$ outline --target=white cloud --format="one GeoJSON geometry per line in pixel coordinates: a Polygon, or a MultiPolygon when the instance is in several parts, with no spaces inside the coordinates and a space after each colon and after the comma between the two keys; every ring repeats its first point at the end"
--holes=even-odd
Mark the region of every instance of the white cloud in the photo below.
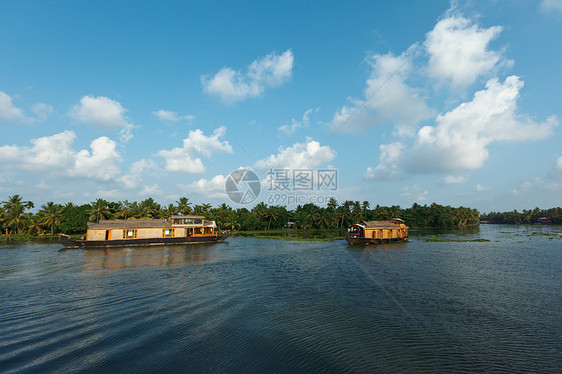
{"type": "Polygon", "coordinates": [[[46,120],[47,117],[53,112],[53,108],[49,105],[44,103],[37,103],[32,106],[32,110],[37,116],[37,120],[42,121],[46,120]]]}
{"type": "Polygon", "coordinates": [[[449,175],[444,178],[444,183],[447,184],[457,184],[464,183],[467,179],[467,177],[465,176],[459,176],[449,175]]]}
{"type": "Polygon", "coordinates": [[[334,130],[345,132],[364,132],[366,128],[392,123],[400,136],[413,136],[418,123],[433,116],[435,112],[426,105],[425,100],[420,94],[420,90],[408,86],[406,80],[412,69],[410,60],[418,48],[415,44],[399,57],[390,53],[385,55],[376,54],[370,57],[368,61],[372,69],[364,91],[364,99],[349,99],[352,105],[343,107],[336,112],[330,126],[334,130]]]}
{"type": "Polygon", "coordinates": [[[425,171],[454,171],[476,169],[481,167],[488,157],[488,151],[487,146],[493,141],[526,141],[542,139],[552,134],[552,129],[559,124],[556,117],[552,116],[542,123],[535,123],[529,118],[516,114],[518,95],[524,83],[516,76],[509,76],[502,85],[496,78],[488,80],[485,90],[476,92],[472,101],[461,104],[453,110],[437,117],[435,126],[425,126],[419,130],[410,156],[409,165],[412,170],[425,171]]]}
{"type": "Polygon", "coordinates": [[[411,186],[407,186],[402,189],[400,195],[410,201],[414,202],[418,202],[425,201],[427,197],[428,193],[428,191],[426,190],[422,190],[418,185],[415,185],[411,186]]]}
{"type": "Polygon", "coordinates": [[[486,186],[478,184],[476,186],[476,190],[480,192],[488,190],[492,187],[489,186],[486,186]]]}
{"type": "Polygon", "coordinates": [[[69,170],[69,175],[77,177],[92,178],[107,181],[115,178],[120,174],[121,169],[118,163],[121,159],[120,155],[116,150],[117,143],[106,137],[100,137],[91,142],[91,152],[87,150],[82,150],[76,153],[73,168],[69,170]]]}
{"type": "Polygon", "coordinates": [[[109,98],[101,96],[96,97],[90,96],[83,96],[79,105],[75,105],[69,112],[69,116],[81,122],[93,124],[106,129],[117,129],[129,125],[124,115],[126,111],[120,103],[109,98]]]}
{"type": "Polygon", "coordinates": [[[158,169],[157,164],[151,159],[141,159],[141,160],[134,162],[131,166],[128,174],[124,175],[119,179],[125,189],[135,189],[143,184],[143,174],[149,173],[153,171],[158,169]]]}
{"type": "Polygon", "coordinates": [[[430,57],[428,67],[430,75],[437,78],[447,80],[454,86],[464,87],[473,83],[478,76],[490,73],[496,66],[502,57],[500,53],[488,50],[488,44],[501,33],[503,27],[497,26],[482,28],[463,17],[453,15],[440,20],[435,26],[433,30],[427,33],[424,45],[430,57]]]}
{"type": "Polygon", "coordinates": [[[190,115],[178,115],[178,113],[177,112],[160,109],[160,110],[152,112],[153,114],[161,120],[164,121],[176,122],[182,120],[186,120],[190,122],[194,120],[196,116],[190,115]]]}
{"type": "Polygon", "coordinates": [[[73,132],[67,130],[57,134],[30,140],[33,146],[29,147],[24,146],[8,145],[0,147],[0,161],[9,167],[32,171],[46,172],[55,175],[92,179],[107,181],[116,177],[120,172],[119,162],[121,158],[116,149],[116,143],[107,137],[101,137],[94,140],[90,145],[91,151],[87,150],[74,151],[72,147],[76,136],[73,132]]]}
{"type": "Polygon", "coordinates": [[[22,110],[14,105],[12,101],[12,97],[4,92],[0,91],[0,120],[12,123],[26,123],[30,122],[28,118],[24,115],[22,110]]]}
{"type": "Polygon", "coordinates": [[[540,7],[542,11],[550,13],[551,12],[558,13],[558,15],[562,15],[562,0],[542,0],[540,6],[540,7]]]}
{"type": "Polygon", "coordinates": [[[155,184],[151,186],[144,186],[142,190],[138,193],[140,194],[138,195],[145,196],[162,195],[163,191],[162,190],[159,186],[158,184],[155,184]]]}
{"type": "Polygon", "coordinates": [[[164,158],[166,164],[165,169],[170,172],[197,173],[205,172],[205,168],[199,156],[202,155],[209,157],[216,152],[223,152],[232,153],[232,148],[227,141],[221,141],[220,138],[227,132],[223,126],[215,130],[213,135],[207,136],[199,129],[189,131],[188,137],[183,140],[183,145],[181,148],[177,147],[171,150],[161,150],[156,155],[164,158]]]}
{"type": "Polygon", "coordinates": [[[204,179],[200,179],[188,185],[182,185],[178,186],[182,189],[184,189],[189,193],[195,193],[200,194],[207,197],[214,198],[226,198],[227,196],[225,189],[226,177],[222,175],[217,175],[210,180],[204,179]]]}
{"type": "Polygon", "coordinates": [[[259,160],[255,163],[255,167],[259,169],[278,168],[290,168],[294,169],[307,168],[313,168],[330,161],[334,159],[336,155],[336,152],[328,146],[321,146],[319,142],[315,141],[308,137],[304,143],[296,143],[292,146],[286,147],[279,147],[279,153],[271,155],[265,159],[259,160]]]}
{"type": "Polygon", "coordinates": [[[396,142],[389,144],[382,144],[378,147],[380,151],[379,156],[379,164],[374,168],[368,167],[363,177],[365,180],[388,179],[392,179],[398,176],[400,169],[399,163],[401,158],[402,153],[406,146],[400,142],[396,142]]]}
{"type": "Polygon", "coordinates": [[[288,136],[292,136],[296,131],[299,127],[308,126],[310,119],[310,114],[314,112],[315,113],[319,111],[319,108],[313,109],[312,108],[305,111],[300,121],[291,118],[291,123],[279,127],[278,130],[288,136]]]}
{"type": "Polygon", "coordinates": [[[291,50],[286,50],[281,56],[274,53],[269,54],[262,58],[256,60],[247,67],[246,74],[228,67],[224,67],[211,78],[203,76],[201,80],[204,92],[219,97],[223,103],[230,105],[248,98],[256,97],[262,94],[266,88],[278,86],[291,78],[294,58],[291,50]]]}
{"type": "Polygon", "coordinates": [[[13,98],[9,95],[2,91],[0,91],[0,121],[4,121],[17,124],[29,124],[45,120],[49,114],[53,112],[53,108],[49,105],[44,103],[37,103],[32,106],[32,110],[37,116],[36,118],[28,117],[24,114],[23,110],[15,106],[13,102],[13,98]]]}

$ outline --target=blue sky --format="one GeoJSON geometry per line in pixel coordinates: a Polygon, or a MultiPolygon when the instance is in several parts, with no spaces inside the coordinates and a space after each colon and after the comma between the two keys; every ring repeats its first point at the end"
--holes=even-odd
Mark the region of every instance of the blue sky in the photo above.
{"type": "Polygon", "coordinates": [[[239,167],[251,168],[263,181],[259,201],[272,202],[267,173],[273,170],[338,170],[337,190],[282,191],[293,196],[334,196],[338,201],[357,200],[383,205],[439,204],[474,207],[483,212],[562,205],[561,69],[562,0],[528,1],[453,1],[260,2],[76,2],[2,1],[0,19],[0,196],[20,195],[39,204],[47,201],[85,203],[101,197],[111,200],[141,201],[149,196],[162,203],[173,202],[183,195],[195,203],[208,202],[241,207],[230,200],[223,189],[228,175],[239,167]]]}

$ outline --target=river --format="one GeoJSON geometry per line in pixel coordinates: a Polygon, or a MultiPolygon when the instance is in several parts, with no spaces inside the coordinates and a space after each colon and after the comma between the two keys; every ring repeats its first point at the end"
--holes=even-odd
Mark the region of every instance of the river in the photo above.
{"type": "Polygon", "coordinates": [[[507,372],[561,372],[562,358],[562,227],[550,226],[482,225],[479,230],[443,232],[442,239],[489,238],[490,242],[425,242],[429,234],[413,232],[408,243],[352,248],[345,241],[321,242],[273,241],[249,238],[230,238],[228,242],[212,245],[100,250],[61,249],[60,244],[23,243],[0,246],[0,371],[4,373],[21,372],[108,372],[279,373],[507,372]]]}

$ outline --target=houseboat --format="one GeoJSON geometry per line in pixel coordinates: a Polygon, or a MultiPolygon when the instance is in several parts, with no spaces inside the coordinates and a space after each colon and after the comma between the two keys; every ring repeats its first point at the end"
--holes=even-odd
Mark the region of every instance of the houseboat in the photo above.
{"type": "Polygon", "coordinates": [[[97,222],[88,222],[88,228],[85,238],[78,240],[73,240],[67,235],[61,234],[60,243],[68,248],[99,248],[156,245],[168,245],[198,243],[211,243],[223,241],[229,236],[229,231],[219,234],[215,221],[206,221],[204,216],[188,215],[173,215],[166,219],[139,219],[117,220],[101,220],[97,222]]]}
{"type": "Polygon", "coordinates": [[[396,218],[378,221],[360,221],[359,223],[351,225],[346,232],[346,239],[349,244],[375,244],[391,242],[397,242],[406,240],[408,236],[408,227],[402,219],[396,218]]]}

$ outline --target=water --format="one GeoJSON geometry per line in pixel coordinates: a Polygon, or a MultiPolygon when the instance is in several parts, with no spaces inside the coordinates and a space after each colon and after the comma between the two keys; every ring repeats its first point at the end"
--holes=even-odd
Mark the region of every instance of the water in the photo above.
{"type": "Polygon", "coordinates": [[[480,230],[443,233],[441,238],[458,239],[488,238],[491,242],[423,242],[428,233],[413,233],[409,243],[369,247],[350,247],[344,242],[292,242],[233,237],[226,243],[202,246],[119,249],[106,251],[62,250],[59,244],[30,243],[0,246],[0,372],[176,372],[203,373],[420,372],[560,372],[562,365],[562,228],[551,226],[517,226],[483,225],[480,230]]]}

